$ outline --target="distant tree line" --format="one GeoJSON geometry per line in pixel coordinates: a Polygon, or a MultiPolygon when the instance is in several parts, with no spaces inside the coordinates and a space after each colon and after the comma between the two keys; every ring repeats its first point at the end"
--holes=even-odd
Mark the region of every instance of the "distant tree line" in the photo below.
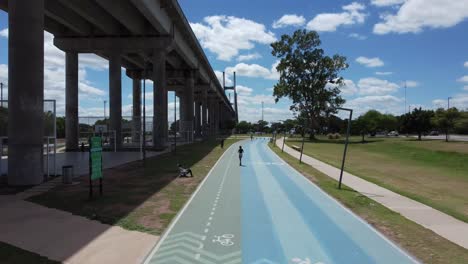
{"type": "MultiPolygon", "coordinates": [[[[428,134],[432,131],[440,132],[440,134],[447,134],[451,133],[460,134],[468,134],[468,111],[461,111],[456,108],[451,108],[447,110],[442,108],[435,110],[424,110],[421,108],[417,108],[408,113],[401,115],[384,114],[376,110],[369,110],[357,118],[352,121],[352,126],[351,133],[362,137],[364,143],[367,136],[374,136],[379,133],[386,134],[391,131],[395,131],[399,133],[418,135],[418,139],[421,139],[423,135],[428,134]]],[[[306,124],[303,118],[299,117],[282,121],[269,123],[265,121],[252,122],[242,121],[236,125],[236,133],[244,134],[253,132],[274,133],[272,132],[285,133],[293,132],[297,134],[312,133],[317,134],[342,133],[346,132],[347,119],[343,119],[335,115],[331,115],[317,119],[319,127],[312,132],[306,124]]]]}

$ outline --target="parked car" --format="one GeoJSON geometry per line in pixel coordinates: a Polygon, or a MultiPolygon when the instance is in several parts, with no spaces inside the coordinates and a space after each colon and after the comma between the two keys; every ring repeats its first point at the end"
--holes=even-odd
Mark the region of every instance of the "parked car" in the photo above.
{"type": "Polygon", "coordinates": [[[436,130],[432,131],[428,134],[431,136],[438,136],[439,135],[439,131],[434,131],[436,130]]]}
{"type": "Polygon", "coordinates": [[[388,133],[387,136],[393,136],[398,137],[399,135],[400,134],[396,131],[392,131],[388,133]]]}

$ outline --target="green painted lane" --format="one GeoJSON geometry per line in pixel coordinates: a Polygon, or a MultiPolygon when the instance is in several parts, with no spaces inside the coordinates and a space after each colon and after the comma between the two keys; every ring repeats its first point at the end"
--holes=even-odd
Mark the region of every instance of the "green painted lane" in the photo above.
{"type": "Polygon", "coordinates": [[[159,264],[173,264],[177,263],[186,264],[190,263],[211,264],[221,263],[230,264],[241,263],[241,218],[240,214],[241,208],[240,193],[240,168],[238,164],[237,149],[240,143],[236,143],[229,148],[218,161],[194,194],[171,224],[158,243],[147,258],[144,263],[159,264]]]}

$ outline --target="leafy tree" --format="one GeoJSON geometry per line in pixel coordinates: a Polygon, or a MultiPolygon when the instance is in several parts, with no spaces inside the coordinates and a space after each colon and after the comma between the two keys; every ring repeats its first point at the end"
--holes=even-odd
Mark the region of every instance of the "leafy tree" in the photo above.
{"type": "Polygon", "coordinates": [[[289,132],[294,128],[297,126],[297,121],[293,119],[287,119],[283,121],[283,125],[285,130],[288,132],[289,132]]]}
{"type": "Polygon", "coordinates": [[[241,121],[236,125],[236,129],[237,133],[244,134],[248,133],[253,130],[252,124],[249,122],[245,121],[241,121]]]}
{"type": "Polygon", "coordinates": [[[271,126],[270,127],[273,132],[280,132],[284,130],[284,125],[280,122],[272,122],[271,126]]]}
{"type": "Polygon", "coordinates": [[[460,118],[456,121],[455,126],[455,133],[462,134],[468,134],[468,112],[460,112],[460,118]]]}
{"type": "Polygon", "coordinates": [[[335,115],[332,115],[322,121],[324,122],[323,123],[322,127],[327,129],[322,132],[333,133],[340,132],[344,132],[346,129],[347,120],[344,120],[335,115]]]}
{"type": "Polygon", "coordinates": [[[65,117],[57,117],[56,120],[56,126],[57,138],[65,138],[65,117]]]}
{"type": "Polygon", "coordinates": [[[433,127],[432,124],[431,120],[434,115],[434,112],[429,110],[422,110],[422,108],[415,108],[411,113],[404,115],[403,120],[403,125],[406,131],[413,133],[417,133],[418,137],[418,140],[421,140],[422,133],[427,131],[431,129],[433,127]]]}
{"type": "Polygon", "coordinates": [[[362,137],[362,141],[360,142],[364,143],[365,141],[365,135],[367,134],[376,132],[379,123],[381,119],[382,115],[381,113],[375,110],[369,110],[369,111],[362,115],[358,117],[354,123],[354,124],[353,128],[357,130],[362,137]]]}
{"type": "Polygon", "coordinates": [[[273,94],[277,103],[280,98],[287,97],[291,99],[293,103],[290,107],[291,110],[298,112],[308,120],[307,125],[311,131],[311,138],[314,138],[314,129],[318,128],[319,124],[319,117],[325,115],[332,113],[336,113],[336,108],[342,105],[345,101],[340,95],[340,88],[344,82],[343,78],[338,76],[339,72],[347,68],[346,58],[340,55],[326,56],[324,50],[320,48],[321,42],[318,33],[314,31],[298,30],[291,35],[283,35],[280,40],[271,44],[272,48],[272,55],[276,57],[280,60],[276,68],[280,75],[278,83],[274,86],[274,90],[273,94]],[[336,85],[330,85],[331,80],[336,85]]]}
{"type": "Polygon", "coordinates": [[[268,122],[263,120],[259,120],[254,126],[256,130],[257,131],[261,132],[264,133],[262,132],[267,132],[266,129],[267,131],[268,122]]]}
{"type": "Polygon", "coordinates": [[[171,134],[174,134],[175,133],[177,128],[180,127],[179,122],[179,120],[176,120],[176,122],[172,122],[170,126],[170,129],[169,130],[171,134]]]}
{"type": "Polygon", "coordinates": [[[398,119],[394,116],[390,114],[381,114],[379,119],[378,121],[378,125],[377,125],[379,130],[390,131],[392,131],[397,130],[398,126],[398,119]]]}
{"type": "Polygon", "coordinates": [[[448,135],[450,131],[454,129],[456,120],[461,116],[460,113],[457,108],[451,108],[447,110],[443,109],[444,108],[440,108],[436,110],[435,115],[433,119],[434,125],[440,129],[441,130],[445,132],[446,136],[446,140],[448,143],[448,135]]]}
{"type": "Polygon", "coordinates": [[[8,136],[8,108],[4,107],[0,107],[0,136],[8,136]]]}

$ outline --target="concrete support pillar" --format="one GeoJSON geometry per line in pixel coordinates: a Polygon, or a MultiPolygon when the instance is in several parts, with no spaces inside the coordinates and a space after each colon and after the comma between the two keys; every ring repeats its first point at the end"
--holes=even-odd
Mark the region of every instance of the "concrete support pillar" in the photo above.
{"type": "Polygon", "coordinates": [[[201,107],[200,99],[198,97],[197,100],[195,102],[195,137],[200,138],[202,134],[201,123],[201,111],[200,107],[201,107]]]}
{"type": "Polygon", "coordinates": [[[139,77],[137,72],[132,76],[133,84],[133,94],[132,99],[133,97],[132,112],[132,142],[137,143],[141,142],[140,141],[141,129],[142,129],[141,124],[142,117],[141,112],[141,74],[139,77]]]}
{"type": "Polygon", "coordinates": [[[8,2],[9,36],[8,41],[9,45],[8,54],[9,107],[8,116],[9,123],[8,130],[9,143],[8,174],[8,184],[17,186],[26,185],[35,185],[41,183],[44,177],[43,166],[44,105],[44,71],[44,39],[43,35],[44,17],[44,0],[31,1],[27,0],[14,0],[8,2]]]}
{"type": "Polygon", "coordinates": [[[168,131],[168,117],[167,113],[168,109],[168,105],[166,77],[166,50],[154,50],[153,55],[153,80],[154,86],[153,101],[154,105],[153,112],[153,147],[156,149],[161,150],[166,147],[168,131]]]}
{"type": "Polygon", "coordinates": [[[201,114],[202,130],[203,136],[205,139],[208,135],[208,122],[207,113],[208,107],[207,90],[205,89],[202,90],[201,107],[201,114]]]}
{"type": "Polygon", "coordinates": [[[183,100],[184,104],[184,113],[181,125],[182,125],[182,130],[185,137],[188,142],[193,142],[193,136],[194,128],[193,130],[194,116],[194,80],[193,71],[188,71],[186,77],[186,86],[184,92],[184,96],[183,100]]]}
{"type": "MultiPolygon", "coordinates": [[[[110,130],[115,132],[115,142],[118,149],[122,147],[122,136],[121,132],[122,124],[122,103],[121,80],[121,58],[119,52],[113,52],[109,57],[109,101],[110,113],[110,130]]],[[[111,145],[114,142],[114,138],[112,137],[111,145]]]]}
{"type": "Polygon", "coordinates": [[[214,102],[214,98],[210,98],[209,101],[209,134],[210,136],[214,136],[215,134],[215,111],[214,102]]]}
{"type": "Polygon", "coordinates": [[[65,56],[66,66],[66,108],[66,122],[65,126],[66,130],[65,132],[66,140],[66,151],[77,151],[78,149],[79,126],[78,113],[78,53],[74,52],[66,52],[66,58],[65,56]]]}
{"type": "Polygon", "coordinates": [[[215,135],[218,135],[220,131],[220,104],[218,100],[216,98],[215,103],[215,135]]]}

